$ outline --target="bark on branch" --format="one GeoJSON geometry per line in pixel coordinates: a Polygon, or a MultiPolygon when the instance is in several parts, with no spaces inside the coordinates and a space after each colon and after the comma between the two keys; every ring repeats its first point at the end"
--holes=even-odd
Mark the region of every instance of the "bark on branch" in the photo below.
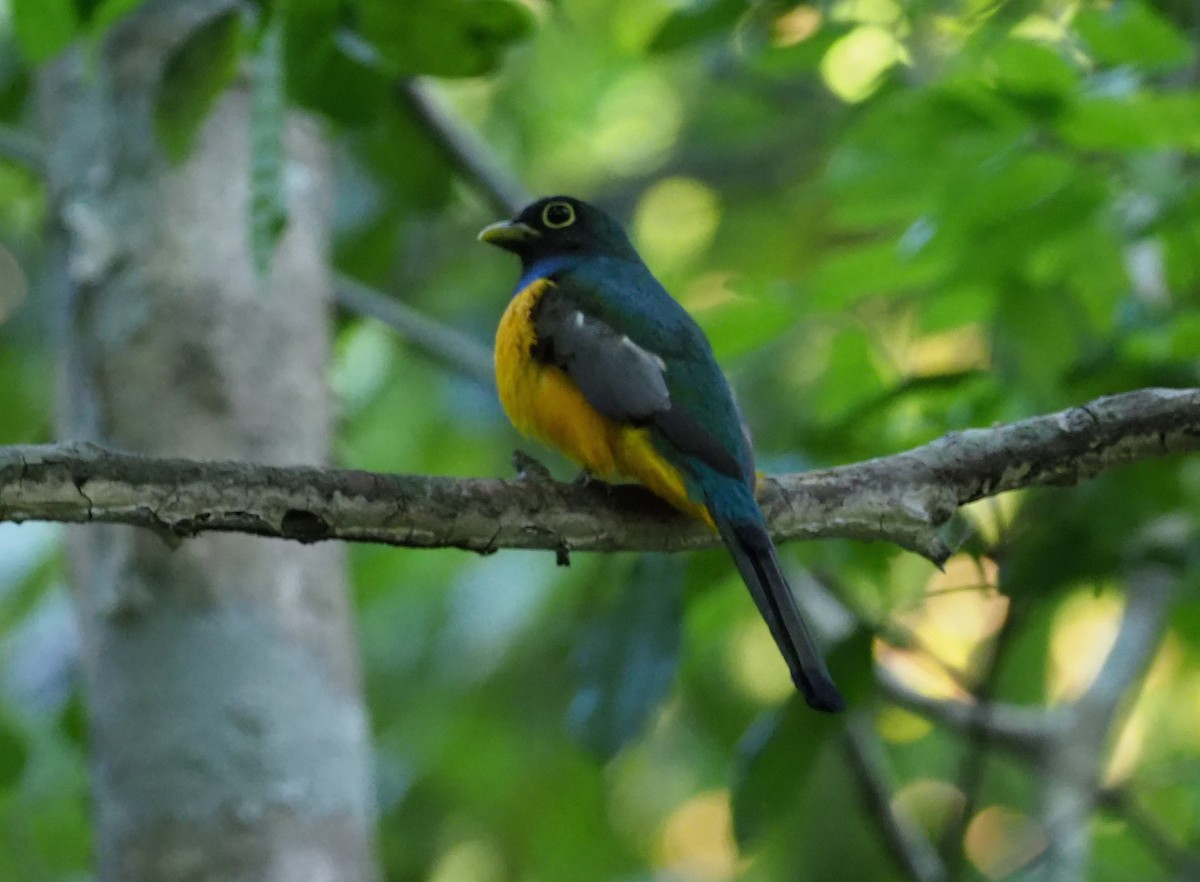
{"type": "MultiPolygon", "coordinates": [[[[335,539],[418,547],[457,547],[484,553],[503,548],[597,551],[667,551],[713,546],[716,538],[636,487],[563,484],[536,476],[508,480],[375,474],[362,471],[157,458],[113,451],[85,443],[0,448],[0,521],[39,520],[118,523],[149,528],[167,537],[189,537],[205,531],[232,531],[308,542],[335,539]]],[[[941,562],[950,552],[936,532],[963,504],[1006,491],[1038,485],[1070,485],[1131,461],[1200,449],[1200,389],[1146,389],[1098,399],[1084,406],[991,428],[958,432],[903,453],[831,469],[763,478],[760,496],[775,536],[781,540],[834,537],[889,541],[941,562]]]]}

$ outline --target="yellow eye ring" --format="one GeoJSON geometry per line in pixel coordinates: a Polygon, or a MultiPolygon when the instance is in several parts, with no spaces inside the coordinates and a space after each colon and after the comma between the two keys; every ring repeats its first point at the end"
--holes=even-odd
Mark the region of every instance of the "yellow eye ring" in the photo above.
{"type": "Polygon", "coordinates": [[[576,218],[574,207],[565,201],[555,201],[546,205],[542,213],[542,222],[548,229],[559,229],[569,226],[575,222],[576,218]]]}

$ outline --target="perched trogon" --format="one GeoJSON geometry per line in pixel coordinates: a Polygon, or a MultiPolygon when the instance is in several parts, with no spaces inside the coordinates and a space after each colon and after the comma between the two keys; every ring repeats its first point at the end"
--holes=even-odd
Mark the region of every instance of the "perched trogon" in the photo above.
{"type": "Polygon", "coordinates": [[[785,578],[755,495],[756,476],[748,434],[727,382],[700,327],[650,273],[618,223],[598,208],[571,197],[555,196],[535,201],[511,220],[492,224],[479,233],[481,240],[515,253],[522,260],[522,275],[498,328],[495,349],[497,384],[503,407],[517,428],[557,448],[599,477],[630,476],[687,514],[703,520],[720,533],[790,669],[792,679],[811,707],[828,711],[844,709],[844,702],[826,667],[785,578]]]}

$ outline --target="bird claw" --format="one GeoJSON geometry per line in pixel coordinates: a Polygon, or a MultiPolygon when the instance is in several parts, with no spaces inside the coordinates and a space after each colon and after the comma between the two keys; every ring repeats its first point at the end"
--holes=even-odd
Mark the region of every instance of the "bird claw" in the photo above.
{"type": "Polygon", "coordinates": [[[541,482],[552,482],[553,478],[548,468],[534,457],[520,450],[514,450],[511,461],[519,479],[541,482]]]}
{"type": "Polygon", "coordinates": [[[578,488],[585,488],[595,483],[601,483],[590,470],[584,468],[572,479],[571,486],[578,488]]]}

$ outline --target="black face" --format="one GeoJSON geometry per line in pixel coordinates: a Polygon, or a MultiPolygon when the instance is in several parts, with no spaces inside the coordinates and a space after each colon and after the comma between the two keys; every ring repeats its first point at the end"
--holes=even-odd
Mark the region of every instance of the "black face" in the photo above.
{"type": "Polygon", "coordinates": [[[566,196],[553,196],[536,201],[522,210],[514,220],[491,225],[480,233],[481,240],[516,253],[527,263],[542,257],[572,254],[594,254],[638,259],[620,225],[601,210],[581,200],[566,196]]]}

